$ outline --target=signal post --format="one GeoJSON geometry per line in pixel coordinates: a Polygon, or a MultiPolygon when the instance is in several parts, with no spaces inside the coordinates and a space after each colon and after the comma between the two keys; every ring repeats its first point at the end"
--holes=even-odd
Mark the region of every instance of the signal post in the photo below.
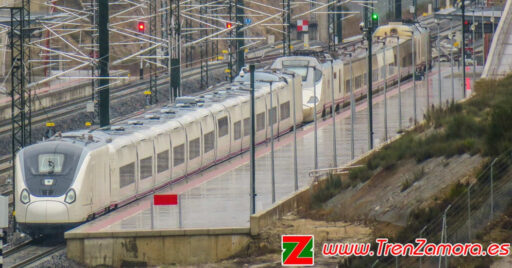
{"type": "Polygon", "coordinates": [[[368,101],[368,112],[369,116],[368,125],[369,123],[368,132],[368,146],[369,150],[373,150],[373,112],[372,105],[373,99],[372,85],[373,81],[372,76],[372,36],[374,32],[378,25],[378,21],[379,17],[377,13],[372,13],[370,20],[366,19],[365,21],[364,30],[368,44],[368,51],[367,55],[368,59],[367,58],[368,64],[368,91],[367,95],[368,101]]]}

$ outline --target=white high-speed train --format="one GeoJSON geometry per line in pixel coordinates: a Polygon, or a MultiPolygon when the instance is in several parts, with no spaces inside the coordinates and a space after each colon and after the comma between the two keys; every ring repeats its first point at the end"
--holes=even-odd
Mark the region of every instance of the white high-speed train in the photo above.
{"type": "MultiPolygon", "coordinates": [[[[75,131],[57,135],[50,139],[22,149],[15,158],[16,208],[16,219],[21,229],[30,234],[41,234],[61,231],[148,194],[155,190],[240,153],[249,148],[250,130],[249,75],[235,79],[234,84],[224,85],[198,97],[185,97],[178,99],[175,105],[157,110],[150,111],[139,117],[104,129],[75,131]]],[[[295,109],[297,124],[313,120],[313,107],[316,101],[318,114],[323,114],[333,108],[339,110],[348,99],[351,89],[358,98],[367,92],[366,53],[364,47],[354,45],[350,57],[339,51],[332,62],[324,56],[295,56],[279,58],[272,64],[270,72],[258,71],[256,75],[256,107],[256,141],[260,143],[270,138],[270,126],[272,121],[274,134],[279,135],[293,127],[292,113],[295,109]],[[290,75],[282,74],[284,70],[296,72],[295,81],[290,75]],[[270,88],[272,84],[273,104],[270,109],[270,88]],[[295,107],[292,100],[294,86],[295,90],[295,107]],[[332,89],[336,105],[332,107],[332,89]],[[317,99],[313,98],[315,88],[317,99]]],[[[374,90],[381,89],[385,81],[389,83],[410,75],[412,71],[424,69],[430,56],[428,32],[414,25],[391,24],[379,27],[375,33],[377,39],[386,37],[386,62],[383,56],[382,44],[374,46],[373,67],[374,90]],[[412,66],[412,36],[414,37],[416,66],[412,66]],[[401,64],[401,75],[397,71],[397,61],[401,64]],[[387,71],[386,80],[382,74],[385,67],[387,71]]]]}
{"type": "MultiPolygon", "coordinates": [[[[23,231],[32,235],[60,232],[124,204],[146,195],[157,189],[240,153],[250,146],[250,100],[248,83],[238,82],[222,86],[198,97],[184,97],[177,99],[175,105],[148,112],[137,118],[102,129],[74,131],[56,135],[50,139],[24,148],[17,154],[15,175],[16,191],[16,220],[23,231]]],[[[261,143],[270,137],[270,127],[277,136],[290,130],[293,125],[293,109],[295,109],[297,122],[302,122],[302,101],[300,76],[293,79],[291,75],[263,72],[256,72],[255,112],[256,142],[261,143]],[[272,80],[272,107],[270,103],[270,84],[272,80]],[[296,90],[295,102],[292,100],[294,86],[296,90]]]]}
{"type": "MultiPolygon", "coordinates": [[[[334,108],[338,111],[343,104],[348,102],[351,89],[358,99],[368,91],[367,60],[367,54],[365,42],[355,44],[351,47],[345,47],[343,51],[338,51],[332,56],[322,52],[308,50],[304,51],[298,56],[291,56],[278,58],[269,69],[281,71],[285,70],[292,71],[302,76],[304,121],[309,122],[314,120],[315,91],[318,118],[330,111],[332,104],[332,94],[334,90],[334,108]]],[[[385,83],[390,84],[395,83],[399,78],[403,79],[411,76],[414,69],[418,74],[424,71],[430,58],[430,37],[428,31],[416,24],[389,23],[391,24],[378,27],[374,34],[374,43],[372,61],[373,65],[372,76],[374,91],[382,89],[385,83]],[[415,65],[413,68],[413,43],[410,37],[414,37],[414,61],[415,65]],[[398,61],[401,65],[399,77],[398,73],[398,61]]]]}

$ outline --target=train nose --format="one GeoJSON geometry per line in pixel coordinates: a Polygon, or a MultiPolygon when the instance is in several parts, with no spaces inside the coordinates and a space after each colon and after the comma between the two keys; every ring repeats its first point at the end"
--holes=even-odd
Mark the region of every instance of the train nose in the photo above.
{"type": "Polygon", "coordinates": [[[56,201],[36,201],[28,205],[26,212],[26,223],[51,223],[68,222],[69,220],[68,208],[64,203],[56,201]]]}
{"type": "Polygon", "coordinates": [[[303,121],[305,122],[309,122],[313,121],[314,117],[314,107],[312,107],[309,105],[303,105],[303,121]]]}

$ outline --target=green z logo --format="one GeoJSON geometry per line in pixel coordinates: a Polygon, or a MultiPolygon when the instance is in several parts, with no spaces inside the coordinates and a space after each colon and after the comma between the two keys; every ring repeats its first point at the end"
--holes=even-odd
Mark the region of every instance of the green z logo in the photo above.
{"type": "Polygon", "coordinates": [[[282,249],[282,259],[281,263],[283,266],[287,266],[291,265],[296,266],[310,266],[314,265],[314,256],[313,252],[314,244],[314,239],[313,235],[283,235],[281,243],[282,249]]]}

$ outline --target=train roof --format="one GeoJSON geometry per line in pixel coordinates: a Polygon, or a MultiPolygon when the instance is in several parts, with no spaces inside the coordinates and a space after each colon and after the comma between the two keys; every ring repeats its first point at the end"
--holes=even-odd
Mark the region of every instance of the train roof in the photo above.
{"type": "Polygon", "coordinates": [[[302,56],[292,56],[280,57],[276,59],[273,63],[270,68],[273,70],[279,70],[283,69],[283,63],[287,61],[290,62],[295,62],[298,64],[304,64],[304,66],[316,67],[320,67],[320,63],[317,57],[313,56],[306,56],[300,55],[302,56]]]}
{"type": "MultiPolygon", "coordinates": [[[[186,96],[177,98],[174,103],[148,110],[139,115],[112,125],[107,127],[89,130],[79,130],[60,133],[45,141],[48,142],[60,141],[80,145],[90,150],[96,149],[106,144],[110,144],[115,147],[120,147],[138,140],[142,140],[168,131],[175,128],[181,127],[197,119],[209,114],[223,109],[227,106],[231,106],[238,102],[242,102],[249,99],[249,82],[244,80],[240,80],[232,83],[224,83],[197,96],[186,96]]],[[[281,73],[258,70],[256,73],[255,93],[256,97],[263,95],[269,90],[269,83],[265,82],[269,79],[275,83],[274,87],[286,84],[288,80],[291,76],[281,73]]]]}
{"type": "MultiPolygon", "coordinates": [[[[399,35],[398,42],[401,44],[410,40],[412,34],[417,35],[423,34],[428,32],[427,28],[422,27],[418,24],[407,24],[399,22],[391,22],[386,25],[382,25],[377,28],[374,34],[375,40],[373,43],[374,48],[374,52],[382,48],[383,44],[382,41],[378,41],[386,37],[395,36],[399,35]]],[[[355,61],[366,57],[366,53],[367,49],[365,40],[361,40],[361,41],[342,48],[339,54],[339,58],[344,62],[350,61],[351,56],[353,61],[355,61]]],[[[397,42],[397,38],[386,38],[385,41],[388,46],[395,46],[397,42]]]]}
{"type": "Polygon", "coordinates": [[[422,27],[418,24],[406,24],[399,22],[389,22],[389,24],[379,26],[375,31],[373,35],[374,37],[381,38],[389,36],[398,36],[405,39],[410,39],[412,35],[420,34],[428,31],[426,28],[422,27]]]}

